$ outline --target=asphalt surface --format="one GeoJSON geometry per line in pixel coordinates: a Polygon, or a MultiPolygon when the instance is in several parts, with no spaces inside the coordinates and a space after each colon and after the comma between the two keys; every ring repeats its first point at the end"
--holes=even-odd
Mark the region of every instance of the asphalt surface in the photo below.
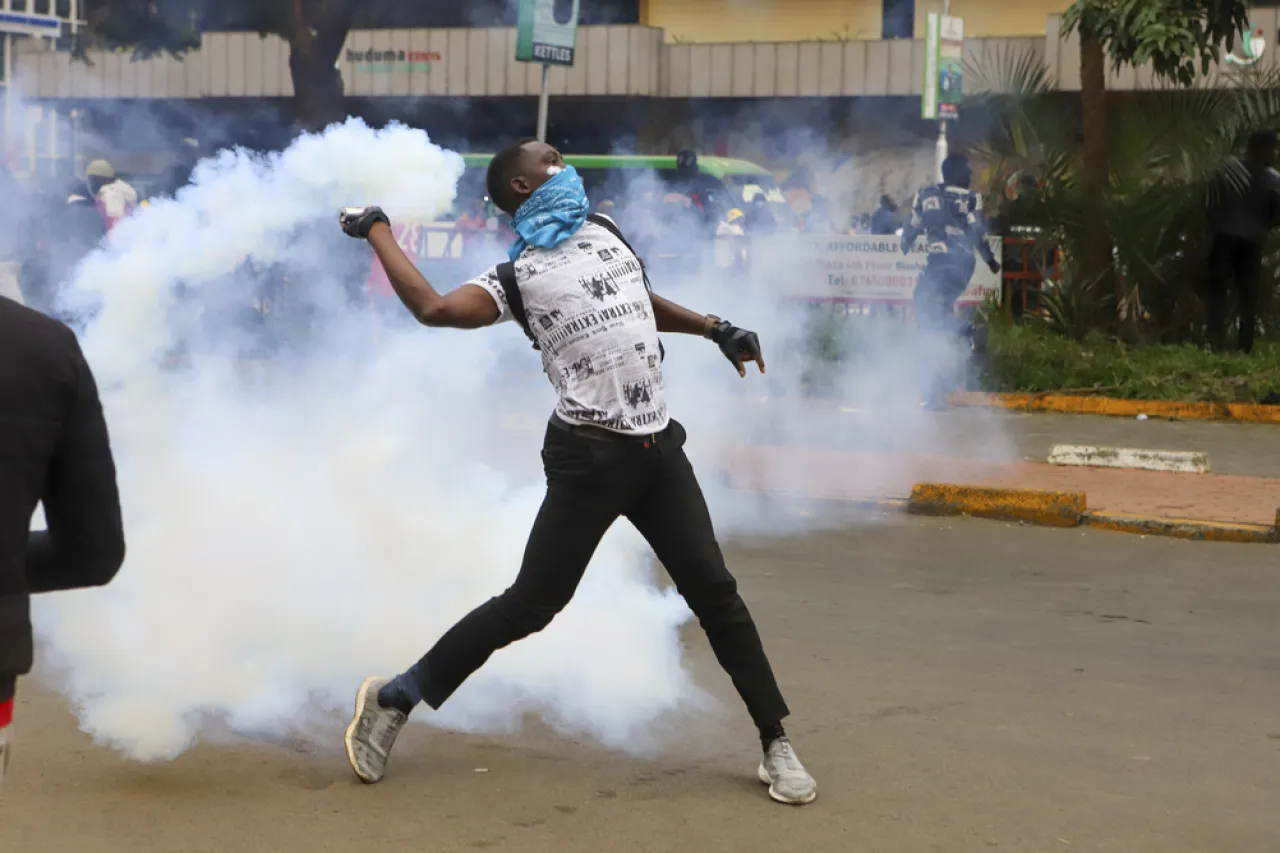
{"type": "Polygon", "coordinates": [[[155,853],[214,851],[555,851],[974,851],[1146,853],[1274,853],[1280,834],[1280,587],[1274,553],[1267,547],[1196,543],[1086,531],[893,516],[832,532],[727,549],[793,708],[790,733],[820,784],[819,801],[803,809],[774,805],[754,778],[756,738],[695,626],[688,630],[689,655],[701,682],[723,700],[723,709],[673,718],[662,752],[653,759],[632,758],[554,736],[534,722],[516,736],[462,737],[415,725],[406,730],[388,776],[378,787],[362,786],[351,777],[337,741],[345,719],[332,719],[328,739],[286,746],[251,743],[198,747],[171,763],[143,766],[126,762],[81,735],[62,700],[29,681],[20,686],[18,749],[0,801],[0,852],[155,853]]]}
{"type": "Polygon", "coordinates": [[[926,412],[887,419],[884,409],[817,402],[784,404],[772,401],[759,403],[761,410],[785,410],[785,421],[771,432],[765,428],[753,436],[757,441],[856,451],[930,453],[964,456],[1045,461],[1054,444],[1073,444],[1208,453],[1213,473],[1271,477],[1280,476],[1280,428],[1271,424],[1124,418],[1081,415],[1020,413],[981,408],[958,408],[943,412],[926,412]],[[792,414],[796,407],[813,415],[801,419],[792,414]]]}
{"type": "MultiPolygon", "coordinates": [[[[1045,461],[1054,445],[1072,444],[1208,453],[1213,473],[1247,476],[1280,477],[1280,428],[1273,424],[1126,418],[1013,412],[991,408],[957,408],[941,412],[926,412],[911,404],[863,405],[790,397],[751,396],[747,393],[717,400],[678,398],[672,402],[673,415],[690,426],[690,441],[705,445],[711,435],[728,436],[736,444],[770,444],[860,452],[940,454],[967,457],[1045,461]]],[[[545,378],[529,376],[511,392],[517,414],[505,417],[507,428],[541,432],[554,401],[542,393],[545,378]]]]}

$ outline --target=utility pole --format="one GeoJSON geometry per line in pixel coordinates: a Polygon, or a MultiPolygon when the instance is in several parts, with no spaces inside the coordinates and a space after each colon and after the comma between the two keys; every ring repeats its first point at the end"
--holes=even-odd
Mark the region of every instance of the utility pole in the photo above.
{"type": "Polygon", "coordinates": [[[543,63],[541,69],[541,87],[539,99],[536,136],[539,142],[546,142],[549,108],[549,83],[550,65],[543,63]]]}
{"type": "MultiPolygon", "coordinates": [[[[936,145],[936,169],[938,182],[942,182],[942,165],[948,156],[949,146],[947,135],[947,121],[940,116],[938,122],[939,127],[936,145]]],[[[943,17],[949,17],[951,4],[950,0],[943,0],[943,17]]]]}

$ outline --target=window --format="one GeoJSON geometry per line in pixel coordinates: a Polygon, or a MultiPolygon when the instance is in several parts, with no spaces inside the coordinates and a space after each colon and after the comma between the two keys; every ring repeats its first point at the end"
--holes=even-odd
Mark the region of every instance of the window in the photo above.
{"type": "Polygon", "coordinates": [[[914,37],[914,14],[915,0],[883,0],[882,21],[882,39],[909,39],[914,37]]]}

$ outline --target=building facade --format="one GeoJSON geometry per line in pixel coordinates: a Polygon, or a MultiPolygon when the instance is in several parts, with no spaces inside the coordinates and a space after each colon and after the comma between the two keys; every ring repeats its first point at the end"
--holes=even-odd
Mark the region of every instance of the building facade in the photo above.
{"type": "MultiPolygon", "coordinates": [[[[574,67],[551,69],[550,86],[552,96],[611,96],[665,98],[847,98],[921,95],[925,45],[922,37],[893,39],[867,37],[882,25],[884,0],[790,0],[786,3],[745,0],[646,0],[638,15],[648,23],[582,26],[574,67]]],[[[162,56],[137,61],[129,52],[90,51],[85,63],[41,40],[21,42],[15,58],[15,79],[25,99],[43,102],[118,99],[287,98],[292,96],[287,44],[278,37],[235,31],[204,33],[200,47],[180,59],[162,56]]],[[[515,61],[515,27],[366,28],[351,31],[339,61],[348,95],[359,97],[525,97],[538,94],[540,68],[515,61]]],[[[1060,10],[1068,0],[1023,0],[1011,5],[994,0],[953,0],[952,13],[964,15],[966,65],[977,69],[1007,54],[1029,52],[1042,57],[1060,90],[1079,90],[1078,39],[1063,34],[1060,10]]],[[[1268,47],[1249,67],[1266,71],[1280,67],[1280,9],[1257,8],[1252,17],[1253,26],[1269,36],[1268,47]]],[[[1147,69],[1112,71],[1107,85],[1119,91],[1156,86],[1147,69]]],[[[1228,86],[1241,67],[1223,62],[1219,81],[1228,86]]],[[[916,0],[917,8],[927,10],[939,0],[916,0]]]]}

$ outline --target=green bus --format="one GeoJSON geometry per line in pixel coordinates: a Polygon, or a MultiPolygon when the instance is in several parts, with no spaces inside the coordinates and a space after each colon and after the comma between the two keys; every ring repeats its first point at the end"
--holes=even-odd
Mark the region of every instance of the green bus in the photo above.
{"type": "MultiPolygon", "coordinates": [[[[623,155],[569,154],[564,156],[566,163],[575,167],[582,179],[593,206],[605,200],[617,200],[627,187],[643,186],[644,177],[657,178],[654,189],[659,189],[675,176],[677,165],[675,155],[623,155]]],[[[744,211],[761,196],[780,221],[790,220],[792,215],[786,200],[772,175],[767,169],[745,160],[712,156],[698,156],[698,171],[722,184],[720,216],[735,207],[744,211]]],[[[459,186],[458,205],[464,209],[476,200],[485,197],[485,172],[493,154],[463,154],[466,170],[459,186]]]]}

